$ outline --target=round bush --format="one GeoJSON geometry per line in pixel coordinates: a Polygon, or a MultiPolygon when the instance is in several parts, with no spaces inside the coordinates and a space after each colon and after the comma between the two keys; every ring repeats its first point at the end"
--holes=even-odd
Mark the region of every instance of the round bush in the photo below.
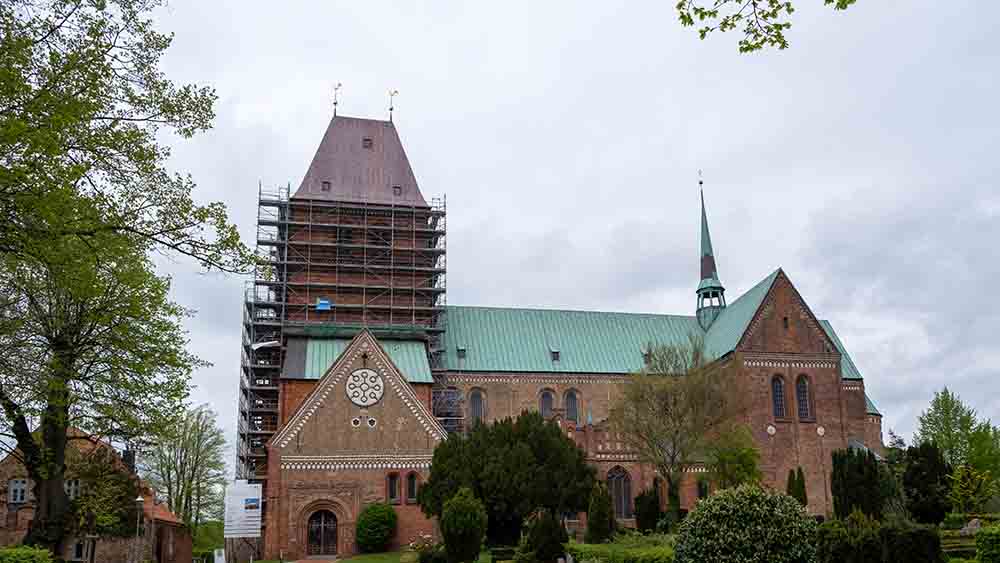
{"type": "Polygon", "coordinates": [[[758,485],[748,484],[735,488],[727,489],[699,502],[694,509],[680,525],[675,554],[675,563],[699,563],[709,561],[716,563],[813,563],[817,560],[815,543],[817,524],[793,497],[763,489],[758,485]]]}
{"type": "Polygon", "coordinates": [[[397,516],[393,508],[385,503],[374,503],[365,507],[358,518],[356,525],[356,541],[360,550],[367,553],[380,552],[385,551],[395,532],[397,521],[397,516]]]}
{"type": "Polygon", "coordinates": [[[467,487],[462,487],[453,497],[444,503],[440,526],[445,545],[445,549],[450,563],[464,563],[474,561],[478,558],[487,527],[487,515],[482,504],[467,487]]]}

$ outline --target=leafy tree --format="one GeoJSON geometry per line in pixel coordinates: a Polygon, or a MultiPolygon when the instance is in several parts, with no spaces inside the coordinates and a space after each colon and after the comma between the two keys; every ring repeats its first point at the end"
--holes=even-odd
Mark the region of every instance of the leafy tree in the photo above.
{"type": "Polygon", "coordinates": [[[87,240],[112,231],[137,236],[164,249],[194,257],[205,266],[230,271],[246,269],[253,255],[240,241],[222,203],[197,204],[192,197],[193,181],[166,168],[171,151],[157,141],[166,132],[186,138],[210,128],[216,96],[212,88],[175,84],[160,71],[160,61],[173,38],[154,29],[149,15],[163,0],[0,0],[0,159],[0,255],[42,256],[67,237],[87,240]]]}
{"type": "Polygon", "coordinates": [[[587,525],[585,535],[585,542],[593,544],[603,543],[609,540],[614,532],[616,523],[610,495],[604,483],[598,481],[594,483],[587,514],[587,525]]]}
{"type": "Polygon", "coordinates": [[[634,500],[636,526],[639,531],[645,533],[655,530],[661,516],[659,495],[656,488],[651,488],[641,492],[634,500]]]}
{"type": "Polygon", "coordinates": [[[918,417],[918,427],[912,441],[916,444],[927,442],[933,443],[941,452],[948,463],[954,467],[968,462],[971,451],[970,440],[979,424],[975,410],[965,404],[957,394],[950,392],[946,387],[941,391],[936,393],[928,409],[918,417]]]}
{"type": "Polygon", "coordinates": [[[426,514],[438,516],[442,513],[444,503],[462,487],[469,487],[482,501],[489,516],[488,538],[492,544],[516,545],[524,519],[538,508],[546,508],[557,514],[582,511],[586,508],[594,478],[594,470],[586,463],[585,454],[552,422],[546,422],[538,412],[524,412],[516,420],[508,418],[486,425],[477,425],[467,437],[452,435],[435,449],[430,476],[418,494],[419,503],[426,514]]]}
{"type": "MultiPolygon", "coordinates": [[[[784,34],[791,26],[790,18],[794,10],[792,2],[785,0],[679,0],[676,6],[682,26],[700,26],[698,30],[701,39],[705,39],[710,33],[717,31],[724,32],[741,28],[744,37],[739,41],[739,51],[745,53],[757,51],[767,47],[786,49],[789,44],[784,34]]],[[[857,0],[823,0],[824,4],[831,6],[836,10],[845,10],[857,0]]]]}
{"type": "Polygon", "coordinates": [[[969,465],[963,465],[956,468],[949,478],[951,485],[948,498],[952,504],[952,510],[962,513],[977,512],[983,505],[997,493],[996,483],[988,471],[978,471],[969,465]]]}
{"type": "Polygon", "coordinates": [[[948,498],[950,468],[941,452],[935,445],[926,442],[914,447],[908,448],[906,454],[907,463],[903,478],[903,487],[906,497],[906,506],[915,521],[924,524],[940,524],[950,509],[950,502],[948,498]]]}
{"type": "Polygon", "coordinates": [[[989,421],[983,421],[978,424],[969,437],[969,453],[967,464],[978,471],[985,471],[995,476],[1000,476],[1000,427],[995,426],[989,421]]]}
{"type": "Polygon", "coordinates": [[[74,536],[94,535],[105,537],[134,537],[138,508],[134,500],[140,493],[138,479],[123,467],[120,461],[110,448],[99,446],[84,454],[73,448],[67,454],[67,464],[73,476],[81,481],[80,495],[70,503],[68,527],[74,536]]]}
{"type": "Polygon", "coordinates": [[[449,563],[468,563],[474,561],[478,558],[483,539],[486,533],[488,516],[482,504],[468,487],[461,487],[455,496],[444,503],[440,526],[449,563]]]}
{"type": "Polygon", "coordinates": [[[612,425],[642,461],[651,465],[666,479],[668,487],[668,512],[673,521],[679,521],[680,502],[679,491],[684,469],[702,457],[713,436],[728,428],[733,421],[738,420],[745,408],[744,399],[748,394],[741,391],[742,380],[729,363],[720,361],[713,362],[706,355],[703,340],[693,336],[687,344],[677,345],[649,346],[649,359],[643,371],[632,376],[612,405],[610,418],[612,425]]]}
{"type": "Polygon", "coordinates": [[[226,466],[225,462],[226,442],[223,431],[217,424],[216,415],[206,404],[186,411],[182,419],[170,432],[153,443],[145,456],[145,476],[157,490],[166,496],[166,501],[171,510],[187,524],[197,529],[203,520],[222,519],[224,487],[226,483],[226,466]]]}
{"type": "Polygon", "coordinates": [[[834,451],[831,478],[831,490],[833,497],[834,511],[837,518],[845,519],[855,510],[859,510],[871,518],[880,519],[882,514],[882,502],[878,462],[871,451],[863,451],[851,448],[834,451]]]}
{"type": "Polygon", "coordinates": [[[725,431],[709,444],[707,456],[707,469],[720,489],[735,487],[745,483],[758,482],[762,476],[758,466],[760,458],[759,450],[755,446],[748,427],[742,424],[725,431]]]}
{"type": "Polygon", "coordinates": [[[0,257],[0,285],[5,291],[0,316],[0,406],[4,415],[0,422],[0,432],[16,441],[17,455],[34,483],[36,508],[26,542],[60,552],[69,506],[63,484],[70,427],[117,442],[140,442],[167,431],[183,408],[191,370],[202,364],[185,350],[186,341],[180,322],[186,311],[168,300],[169,280],[156,276],[145,249],[133,240],[111,232],[84,239],[69,238],[42,258],[26,261],[8,255],[0,257]]]}

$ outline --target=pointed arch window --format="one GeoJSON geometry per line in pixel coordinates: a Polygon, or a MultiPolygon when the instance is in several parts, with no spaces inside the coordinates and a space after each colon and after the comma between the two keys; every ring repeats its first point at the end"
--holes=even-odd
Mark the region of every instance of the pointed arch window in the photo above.
{"type": "Polygon", "coordinates": [[[611,497],[615,513],[615,517],[620,519],[632,518],[631,502],[632,498],[631,493],[631,480],[627,471],[620,466],[616,466],[607,473],[607,484],[609,493],[611,497]]]}
{"type": "Polygon", "coordinates": [[[772,400],[773,414],[774,418],[786,418],[786,408],[784,380],[780,375],[774,375],[771,382],[772,392],[772,400]]]}
{"type": "Polygon", "coordinates": [[[554,395],[552,391],[547,389],[541,392],[539,400],[539,410],[544,418],[549,418],[553,415],[554,401],[554,395]]]}
{"type": "Polygon", "coordinates": [[[469,399],[469,406],[470,428],[476,424],[484,421],[485,415],[485,401],[483,392],[479,389],[474,389],[470,392],[469,399]]]}
{"type": "Polygon", "coordinates": [[[807,420],[815,418],[810,398],[810,382],[806,375],[799,375],[796,384],[796,395],[798,414],[800,420],[807,420]]]}
{"type": "Polygon", "coordinates": [[[564,405],[566,420],[572,422],[574,426],[577,426],[579,422],[578,410],[578,401],[577,392],[571,389],[566,392],[564,398],[564,405]]]}

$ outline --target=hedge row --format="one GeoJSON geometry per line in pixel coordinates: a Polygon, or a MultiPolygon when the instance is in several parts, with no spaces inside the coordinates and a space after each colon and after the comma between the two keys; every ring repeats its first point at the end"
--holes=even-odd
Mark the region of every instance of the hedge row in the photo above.
{"type": "Polygon", "coordinates": [[[614,544],[581,544],[572,542],[565,545],[567,553],[571,554],[576,561],[598,561],[602,563],[673,563],[674,557],[673,549],[664,546],[658,547],[626,547],[614,544]]]}
{"type": "Polygon", "coordinates": [[[8,548],[0,548],[0,563],[52,563],[52,558],[50,552],[44,549],[37,548],[26,546],[19,546],[8,548]]]}
{"type": "Polygon", "coordinates": [[[818,563],[894,563],[898,561],[905,561],[909,563],[938,563],[944,559],[940,538],[936,529],[932,527],[908,524],[890,524],[880,525],[876,522],[865,519],[857,520],[846,522],[838,520],[829,521],[820,526],[818,537],[818,563]]]}
{"type": "Polygon", "coordinates": [[[961,528],[974,519],[979,519],[983,527],[996,525],[1000,524],[1000,513],[948,513],[941,525],[943,529],[951,529],[956,530],[961,528]]]}
{"type": "Polygon", "coordinates": [[[1000,525],[988,528],[984,528],[979,531],[976,536],[977,555],[980,563],[1000,563],[1000,525]]]}

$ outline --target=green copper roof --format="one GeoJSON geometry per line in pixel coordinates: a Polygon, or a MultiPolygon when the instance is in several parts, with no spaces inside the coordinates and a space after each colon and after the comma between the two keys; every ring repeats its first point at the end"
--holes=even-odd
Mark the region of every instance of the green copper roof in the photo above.
{"type": "Polygon", "coordinates": [[[700,291],[704,289],[722,289],[723,287],[720,280],[714,277],[710,278],[702,279],[696,291],[700,291]]]}
{"type": "Polygon", "coordinates": [[[708,224],[704,200],[704,194],[702,191],[701,196],[701,256],[714,256],[714,251],[712,245],[708,224]]]}
{"type": "Polygon", "coordinates": [[[862,375],[851,358],[842,342],[829,321],[821,320],[820,322],[824,329],[835,345],[842,356],[841,363],[841,370],[843,379],[859,380],[863,379],[862,375]]]}
{"type": "MultiPolygon", "coordinates": [[[[424,342],[409,340],[380,340],[379,343],[387,353],[392,361],[410,383],[433,383],[424,342]]],[[[347,339],[309,339],[306,346],[305,379],[318,379],[323,376],[330,367],[344,351],[351,341],[347,339]]]]}
{"type": "Polygon", "coordinates": [[[718,357],[734,349],[745,332],[751,320],[760,306],[775,280],[780,270],[776,270],[727,306],[715,320],[709,329],[705,338],[706,350],[714,356],[718,357]]]}
{"type": "Polygon", "coordinates": [[[448,306],[444,342],[446,349],[444,360],[446,369],[460,371],[601,373],[630,373],[643,368],[643,353],[649,344],[686,343],[689,334],[702,332],[695,317],[647,314],[454,306],[448,306]],[[459,360],[458,348],[464,348],[464,358],[459,360]],[[554,352],[558,352],[558,361],[553,360],[554,352]]]}
{"type": "Polygon", "coordinates": [[[869,396],[865,393],[866,406],[867,414],[881,416],[881,414],[878,410],[876,406],[869,396]]]}

